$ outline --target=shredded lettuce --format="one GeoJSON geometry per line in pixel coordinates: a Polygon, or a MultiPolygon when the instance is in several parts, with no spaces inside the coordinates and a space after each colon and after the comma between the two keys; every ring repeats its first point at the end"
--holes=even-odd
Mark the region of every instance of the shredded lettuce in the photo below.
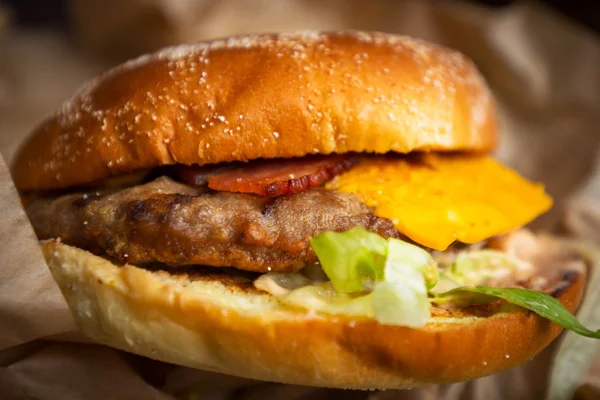
{"type": "Polygon", "coordinates": [[[428,252],[419,247],[397,239],[388,239],[388,256],[386,262],[385,278],[389,281],[393,281],[398,284],[406,278],[404,273],[408,270],[415,271],[422,275],[428,290],[436,286],[439,280],[439,271],[436,263],[428,252]]]}
{"type": "Polygon", "coordinates": [[[580,335],[593,338],[600,338],[600,331],[591,331],[579,323],[575,317],[564,307],[560,301],[548,294],[541,292],[522,288],[506,287],[494,287],[481,285],[491,278],[497,278],[499,274],[532,268],[528,263],[503,252],[491,250],[482,250],[460,254],[447,272],[442,273],[441,285],[436,286],[431,292],[430,302],[438,304],[451,303],[456,306],[462,306],[485,303],[497,299],[501,299],[531,311],[559,325],[580,335]]]}
{"type": "Polygon", "coordinates": [[[287,273],[270,272],[262,275],[254,281],[254,286],[259,289],[265,291],[278,298],[280,302],[293,307],[301,308],[332,315],[341,314],[348,316],[374,317],[372,302],[372,295],[359,295],[355,296],[337,291],[330,282],[314,282],[297,272],[287,273]]]}
{"type": "Polygon", "coordinates": [[[383,280],[384,266],[388,250],[388,242],[380,236],[360,228],[354,228],[348,231],[340,233],[334,232],[324,232],[311,240],[311,245],[318,257],[320,264],[336,290],[341,293],[353,293],[365,291],[365,285],[375,281],[383,280]]]}
{"type": "Polygon", "coordinates": [[[480,285],[490,279],[498,278],[505,274],[509,274],[519,270],[524,270],[533,268],[530,264],[506,253],[499,251],[486,249],[482,250],[459,253],[454,262],[446,273],[449,277],[458,282],[463,286],[469,286],[480,285]]]}
{"type": "Polygon", "coordinates": [[[452,304],[452,306],[461,308],[476,304],[483,304],[488,303],[494,300],[492,297],[476,293],[454,292],[456,295],[446,295],[446,293],[463,286],[455,277],[448,273],[444,272],[440,272],[440,279],[438,283],[430,292],[431,297],[429,299],[430,302],[440,306],[452,304]]]}
{"type": "Polygon", "coordinates": [[[592,331],[586,328],[578,322],[576,318],[565,308],[559,300],[545,293],[537,291],[520,288],[503,288],[483,286],[475,286],[471,287],[460,287],[437,296],[444,297],[474,293],[501,299],[529,310],[565,328],[585,337],[600,339],[600,330],[596,331],[592,331]]]}
{"type": "Polygon", "coordinates": [[[513,256],[500,251],[485,249],[486,250],[466,251],[460,252],[452,263],[440,272],[440,280],[434,288],[430,288],[431,302],[439,305],[452,303],[455,307],[463,307],[474,304],[483,304],[494,300],[494,298],[480,293],[455,291],[453,295],[439,295],[464,286],[484,286],[491,280],[505,278],[510,275],[514,276],[517,271],[531,270],[532,266],[528,263],[513,256]]]}
{"type": "Polygon", "coordinates": [[[422,249],[396,239],[389,239],[388,244],[388,256],[385,263],[383,280],[375,283],[373,294],[373,305],[376,321],[385,324],[410,326],[417,327],[425,325],[430,317],[430,305],[427,292],[429,287],[434,287],[438,280],[437,268],[430,255],[422,249]]]}
{"type": "Polygon", "coordinates": [[[430,317],[430,303],[428,299],[428,290],[438,282],[438,270],[430,254],[420,248],[397,239],[384,239],[378,235],[358,227],[342,233],[328,232],[319,235],[312,239],[311,244],[318,257],[324,271],[331,281],[334,288],[341,293],[360,293],[372,287],[372,307],[375,319],[384,324],[411,326],[423,326],[430,317]]]}
{"type": "Polygon", "coordinates": [[[451,267],[440,273],[436,263],[428,252],[418,247],[397,239],[386,239],[358,227],[342,233],[330,232],[322,233],[311,240],[311,245],[317,255],[321,265],[330,282],[311,283],[305,278],[297,277],[293,279],[267,273],[255,281],[256,286],[271,293],[287,304],[323,313],[372,318],[383,324],[419,327],[425,325],[431,316],[431,304],[451,303],[463,306],[500,299],[533,312],[580,335],[600,339],[600,332],[587,329],[556,299],[546,293],[520,288],[494,287],[481,285],[489,278],[531,267],[525,263],[501,252],[486,250],[462,253],[451,267]]]}
{"type": "Polygon", "coordinates": [[[446,292],[459,287],[463,285],[452,275],[446,272],[439,272],[439,278],[438,282],[434,287],[430,289],[430,292],[435,293],[441,293],[446,292]]]}
{"type": "Polygon", "coordinates": [[[322,313],[335,315],[340,314],[348,316],[373,318],[375,316],[373,306],[372,294],[357,296],[337,292],[329,282],[316,285],[309,285],[292,291],[285,297],[284,301],[291,305],[299,306],[322,313]]]}

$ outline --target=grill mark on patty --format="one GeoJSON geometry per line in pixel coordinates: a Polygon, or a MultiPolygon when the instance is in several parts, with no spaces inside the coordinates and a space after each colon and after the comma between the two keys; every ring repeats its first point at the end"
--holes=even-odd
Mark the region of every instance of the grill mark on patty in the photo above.
{"type": "Polygon", "coordinates": [[[355,226],[362,226],[385,237],[400,237],[390,220],[377,217],[353,195],[317,188],[296,194],[269,199],[253,195],[223,192],[209,192],[162,177],[152,182],[100,196],[81,194],[63,196],[56,198],[40,198],[28,203],[27,212],[40,239],[59,237],[65,242],[98,253],[105,253],[120,261],[135,264],[162,263],[174,267],[189,265],[231,266],[238,269],[257,272],[278,271],[297,271],[307,264],[317,262],[316,256],[310,247],[310,239],[325,230],[344,231],[355,226]]]}

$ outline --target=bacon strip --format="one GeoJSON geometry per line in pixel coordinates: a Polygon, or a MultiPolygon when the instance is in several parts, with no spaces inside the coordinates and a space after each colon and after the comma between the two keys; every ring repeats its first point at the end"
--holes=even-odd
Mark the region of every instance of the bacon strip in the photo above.
{"type": "MultiPolygon", "coordinates": [[[[303,158],[254,161],[230,171],[212,171],[208,173],[208,187],[214,190],[233,192],[252,193],[267,197],[274,197],[302,192],[312,187],[318,186],[350,168],[358,161],[357,157],[349,155],[332,155],[328,156],[308,156],[303,158]]],[[[181,169],[179,175],[187,183],[199,185],[206,183],[208,170],[200,168],[190,167],[181,169]]]]}

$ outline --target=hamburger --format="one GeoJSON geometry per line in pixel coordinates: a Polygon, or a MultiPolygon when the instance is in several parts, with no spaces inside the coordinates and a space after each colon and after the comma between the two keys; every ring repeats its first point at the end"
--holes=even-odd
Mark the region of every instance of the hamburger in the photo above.
{"type": "Polygon", "coordinates": [[[586,260],[556,238],[534,234],[525,226],[553,205],[542,185],[527,180],[489,156],[499,138],[494,104],[489,88],[473,63],[458,52],[410,38],[370,32],[295,32],[242,36],[169,48],[129,61],[91,81],[32,133],[17,155],[11,172],[51,271],[83,332],[98,343],[170,363],[260,380],[325,387],[365,389],[404,388],[472,379],[510,368],[531,359],[557,337],[564,326],[586,336],[599,337],[576,322],[572,314],[581,300],[586,277],[586,260]]]}

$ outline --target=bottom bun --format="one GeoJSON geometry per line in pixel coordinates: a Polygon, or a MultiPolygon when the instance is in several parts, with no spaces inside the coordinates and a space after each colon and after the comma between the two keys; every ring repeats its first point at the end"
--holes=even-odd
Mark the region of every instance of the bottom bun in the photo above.
{"type": "MultiPolygon", "coordinates": [[[[451,312],[436,308],[432,320],[422,329],[380,325],[374,320],[327,316],[290,309],[268,294],[255,289],[250,280],[237,276],[213,272],[192,273],[145,269],[129,265],[120,266],[83,250],[49,240],[41,245],[50,268],[83,332],[100,343],[161,361],[258,380],[323,387],[364,389],[409,388],[435,383],[447,383],[472,379],[511,368],[532,358],[557,337],[562,329],[532,313],[500,302],[451,312]]],[[[571,284],[556,297],[573,313],[581,299],[585,278],[583,273],[571,274],[571,284]]]]}

